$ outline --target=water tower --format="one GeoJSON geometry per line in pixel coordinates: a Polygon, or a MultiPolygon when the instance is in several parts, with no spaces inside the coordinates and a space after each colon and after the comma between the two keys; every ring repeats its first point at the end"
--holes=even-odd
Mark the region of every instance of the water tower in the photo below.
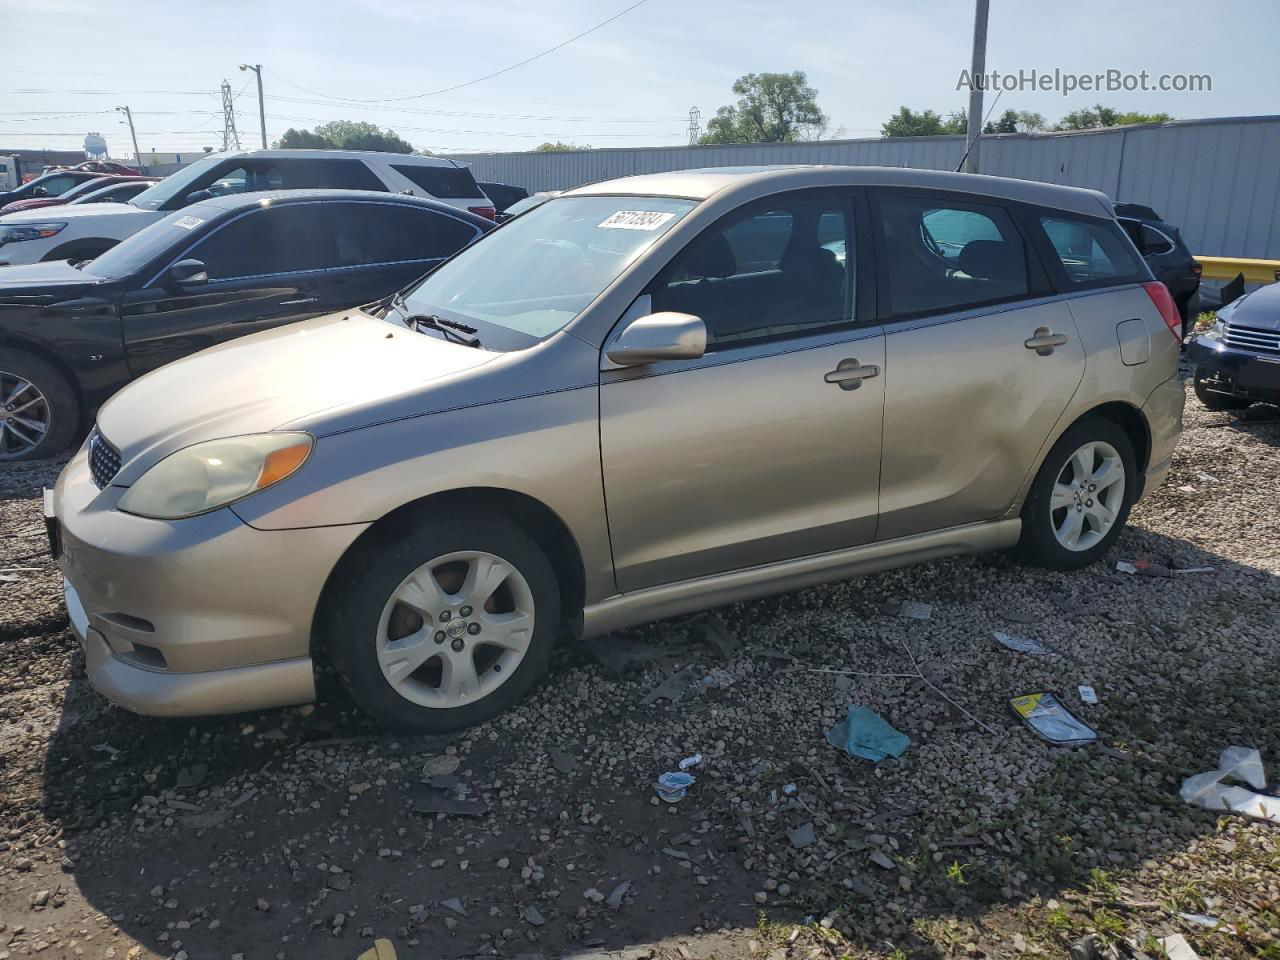
{"type": "Polygon", "coordinates": [[[108,149],[105,139],[98,132],[91,132],[86,135],[83,142],[83,147],[87,159],[101,159],[107,157],[108,149]]]}

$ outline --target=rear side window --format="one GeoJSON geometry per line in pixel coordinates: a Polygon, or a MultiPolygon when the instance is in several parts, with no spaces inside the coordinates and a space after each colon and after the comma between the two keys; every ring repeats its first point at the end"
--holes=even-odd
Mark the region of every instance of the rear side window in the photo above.
{"type": "Polygon", "coordinates": [[[1027,258],[1023,242],[1008,213],[1002,207],[923,197],[888,196],[879,197],[878,204],[883,269],[891,313],[901,316],[955,310],[1026,296],[1029,292],[1027,258]]]}
{"type": "Polygon", "coordinates": [[[1128,282],[1144,279],[1144,272],[1136,252],[1118,225],[1110,221],[1071,218],[1059,216],[1041,216],[1040,223],[1069,283],[1074,286],[1097,285],[1128,282]]]}
{"type": "Polygon", "coordinates": [[[441,167],[425,165],[392,164],[391,168],[434,197],[446,199],[470,199],[484,196],[468,167],[441,167]]]}
{"type": "Polygon", "coordinates": [[[440,259],[448,257],[477,236],[478,230],[475,226],[438,212],[408,205],[370,202],[337,204],[332,206],[335,223],[336,265],[346,266],[440,259]]]}

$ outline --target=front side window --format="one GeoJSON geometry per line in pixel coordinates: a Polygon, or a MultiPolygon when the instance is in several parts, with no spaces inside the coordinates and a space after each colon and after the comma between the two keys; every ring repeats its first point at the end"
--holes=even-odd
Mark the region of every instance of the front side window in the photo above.
{"type": "Polygon", "coordinates": [[[884,196],[878,199],[881,257],[887,283],[890,312],[900,316],[959,310],[1027,295],[1030,289],[1024,244],[1008,213],[1000,207],[922,197],[884,196]]]}
{"type": "Polygon", "coordinates": [[[333,262],[333,235],[323,203],[299,203],[259,208],[241,216],[215,231],[183,257],[204,262],[211,281],[324,269],[333,262]]]}
{"type": "Polygon", "coordinates": [[[527,346],[560,330],[578,315],[628,267],[697,204],[693,201],[659,197],[627,196],[574,196],[557,198],[494,231],[450,261],[438,267],[405,295],[409,311],[418,314],[438,314],[476,327],[483,344],[501,349],[527,346]]]}
{"type": "Polygon", "coordinates": [[[44,189],[47,196],[52,197],[60,196],[81,182],[77,177],[68,175],[64,176],[54,176],[41,180],[38,185],[44,189]]]}
{"type": "Polygon", "coordinates": [[[439,212],[405,204],[377,203],[336,203],[331,207],[336,247],[336,266],[350,266],[441,259],[450,256],[477,236],[480,230],[473,225],[439,212]]]}
{"type": "Polygon", "coordinates": [[[696,238],[650,287],[654,311],[673,311],[699,316],[706,324],[709,347],[728,346],[770,337],[809,332],[849,321],[853,274],[846,200],[839,198],[785,200],[735,216],[696,238]]]}
{"type": "Polygon", "coordinates": [[[1143,269],[1137,259],[1131,244],[1127,243],[1122,231],[1114,222],[1091,219],[1048,216],[1040,218],[1040,223],[1070,283],[1076,285],[1111,282],[1125,282],[1143,279],[1143,269]]]}

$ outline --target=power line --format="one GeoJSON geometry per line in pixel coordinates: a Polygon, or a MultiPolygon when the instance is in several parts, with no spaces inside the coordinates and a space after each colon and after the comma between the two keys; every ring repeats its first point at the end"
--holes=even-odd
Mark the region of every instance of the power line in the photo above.
{"type": "Polygon", "coordinates": [[[418,94],[389,98],[377,98],[369,100],[359,100],[328,95],[291,83],[273,72],[274,77],[287,85],[311,94],[331,100],[363,104],[384,102],[399,102],[441,95],[497,77],[542,58],[611,23],[647,2],[649,0],[636,0],[636,2],[603,21],[555,45],[532,56],[482,76],[447,87],[418,94]]]}

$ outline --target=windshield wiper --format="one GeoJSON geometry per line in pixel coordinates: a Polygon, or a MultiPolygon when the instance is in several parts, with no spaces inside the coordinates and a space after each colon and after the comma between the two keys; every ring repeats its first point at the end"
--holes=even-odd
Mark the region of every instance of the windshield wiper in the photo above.
{"type": "Polygon", "coordinates": [[[420,332],[424,327],[440,333],[449,341],[471,347],[480,348],[482,343],[477,337],[469,336],[478,332],[475,327],[432,314],[412,314],[400,293],[396,292],[386,299],[387,305],[400,313],[406,325],[416,332],[420,332]]]}

